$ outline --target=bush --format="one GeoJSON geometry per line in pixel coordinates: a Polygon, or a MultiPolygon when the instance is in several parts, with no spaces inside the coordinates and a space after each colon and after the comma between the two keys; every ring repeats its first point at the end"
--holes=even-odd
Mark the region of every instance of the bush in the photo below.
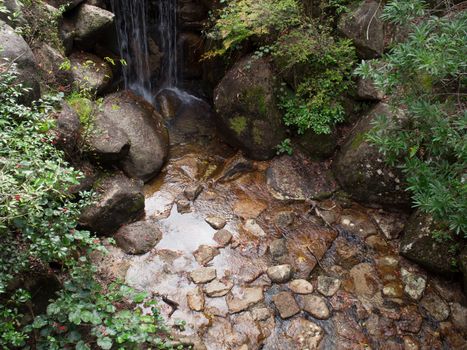
{"type": "Polygon", "coordinates": [[[63,349],[73,345],[78,349],[90,349],[95,342],[100,349],[110,349],[114,343],[129,349],[138,344],[149,343],[163,349],[167,346],[157,337],[163,327],[154,304],[147,304],[153,313],[145,314],[131,303],[144,303],[145,295],[136,293],[124,285],[115,284],[104,289],[94,277],[95,270],[85,256],[93,250],[104,250],[98,239],[92,236],[90,232],[77,229],[77,222],[81,211],[92,199],[92,193],[81,193],[78,197],[70,195],[68,189],[78,183],[82,175],[64,161],[62,152],[54,148],[55,134],[52,130],[54,123],[48,116],[62,95],[40,101],[29,108],[17,103],[24,89],[15,83],[14,65],[0,65],[0,240],[2,247],[0,254],[0,347],[7,349],[31,346],[38,349],[63,349]],[[47,269],[52,261],[62,267],[61,276],[64,281],[64,288],[48,306],[46,315],[34,316],[30,311],[28,317],[23,316],[30,299],[29,293],[12,283],[27,271],[36,272],[40,269],[47,269]],[[34,322],[24,324],[31,316],[34,322]],[[127,306],[135,309],[130,312],[127,306]]]}
{"type": "Polygon", "coordinates": [[[414,21],[415,17],[425,14],[423,1],[411,0],[409,6],[401,0],[393,0],[384,9],[384,18],[395,23],[404,23],[409,26],[411,34],[406,42],[397,45],[383,58],[384,66],[374,67],[364,61],[357,71],[361,76],[373,79],[379,88],[392,95],[391,103],[394,108],[403,109],[407,122],[396,124],[382,117],[377,120],[374,131],[369,136],[369,140],[379,146],[380,150],[386,155],[388,162],[401,166],[406,175],[415,206],[433,215],[441,227],[467,238],[467,187],[466,183],[467,153],[467,115],[465,104],[466,63],[467,47],[465,40],[467,33],[467,13],[451,14],[447,17],[441,18],[427,14],[425,18],[414,21]]]}

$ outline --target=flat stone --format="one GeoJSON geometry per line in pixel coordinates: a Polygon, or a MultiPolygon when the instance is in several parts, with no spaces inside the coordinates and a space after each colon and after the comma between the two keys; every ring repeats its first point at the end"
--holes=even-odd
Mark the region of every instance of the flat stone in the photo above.
{"type": "Polygon", "coordinates": [[[231,241],[232,239],[232,235],[229,231],[225,229],[221,229],[215,233],[213,239],[220,245],[218,246],[224,247],[228,245],[231,241]]]}
{"type": "Polygon", "coordinates": [[[286,319],[291,317],[299,313],[300,309],[291,292],[281,292],[273,296],[272,299],[282,319],[286,319]]]}
{"type": "Polygon", "coordinates": [[[269,245],[269,250],[273,258],[279,258],[285,255],[287,255],[288,250],[287,249],[286,240],[284,239],[276,239],[269,245]]]}
{"type": "Polygon", "coordinates": [[[411,305],[413,306],[407,306],[402,309],[400,313],[400,318],[397,323],[398,328],[403,332],[418,333],[420,330],[422,325],[423,319],[418,312],[418,307],[411,305]]]}
{"type": "Polygon", "coordinates": [[[373,296],[379,288],[379,284],[377,278],[377,273],[373,267],[373,266],[368,263],[362,263],[353,267],[350,271],[350,276],[353,282],[354,287],[355,291],[358,296],[373,296]]]}
{"type": "Polygon", "coordinates": [[[267,274],[271,281],[275,283],[285,283],[289,281],[291,279],[293,271],[291,265],[287,264],[283,264],[285,265],[280,265],[269,267],[267,270],[267,274]]]}
{"type": "Polygon", "coordinates": [[[424,296],[421,300],[420,304],[432,317],[438,321],[443,321],[448,318],[450,314],[450,310],[448,304],[443,300],[436,294],[432,292],[424,296]]]}
{"type": "Polygon", "coordinates": [[[254,320],[258,321],[262,321],[266,320],[272,316],[271,310],[268,308],[264,307],[262,308],[256,308],[251,311],[252,315],[254,320]]]}
{"type": "Polygon", "coordinates": [[[217,248],[206,245],[201,245],[193,254],[197,262],[201,265],[205,265],[210,262],[213,258],[219,254],[219,250],[217,248]]]}
{"type": "Polygon", "coordinates": [[[195,201],[199,195],[200,195],[203,190],[203,186],[199,184],[194,184],[196,185],[187,186],[184,191],[184,194],[186,198],[190,201],[195,201]]]}
{"type": "Polygon", "coordinates": [[[324,298],[314,295],[304,295],[303,298],[303,310],[307,312],[314,317],[318,319],[324,320],[330,318],[330,312],[324,298]]]}
{"type": "Polygon", "coordinates": [[[422,296],[425,290],[426,286],[426,279],[422,276],[411,272],[403,268],[402,267],[401,274],[402,280],[404,284],[404,292],[408,295],[415,300],[419,300],[422,296]]]}
{"type": "Polygon", "coordinates": [[[209,282],[213,280],[217,277],[216,269],[211,267],[203,267],[193,271],[190,273],[190,277],[194,283],[199,284],[203,284],[209,282]]]}
{"type": "Polygon", "coordinates": [[[402,284],[397,281],[392,281],[390,282],[385,284],[382,291],[383,295],[390,298],[402,298],[403,294],[404,293],[402,284]]]}
{"type": "Polygon", "coordinates": [[[147,253],[161,240],[162,234],[159,228],[154,223],[146,221],[140,221],[121,227],[114,236],[118,246],[127,254],[135,254],[135,255],[147,253]]]}
{"type": "Polygon", "coordinates": [[[181,214],[188,213],[191,211],[191,205],[189,201],[185,199],[181,199],[176,202],[177,207],[177,212],[181,214]]]}
{"type": "Polygon", "coordinates": [[[370,218],[363,212],[359,210],[349,209],[345,209],[342,213],[340,223],[344,229],[357,235],[363,238],[376,234],[377,230],[375,226],[372,222],[370,218]]]}
{"type": "Polygon", "coordinates": [[[253,219],[249,219],[247,220],[246,220],[243,226],[244,230],[257,237],[265,237],[266,235],[265,231],[264,231],[258,223],[253,219]]]}
{"type": "Polygon", "coordinates": [[[243,219],[255,219],[267,208],[267,204],[265,202],[248,198],[244,198],[246,199],[241,199],[237,201],[234,205],[233,210],[234,214],[243,219]]]}
{"type": "Polygon", "coordinates": [[[295,215],[293,211],[282,211],[278,213],[277,213],[275,217],[274,216],[274,221],[277,226],[283,228],[285,228],[292,225],[293,224],[295,215]]]}
{"type": "Polygon", "coordinates": [[[307,280],[301,279],[291,281],[288,285],[289,289],[293,291],[294,293],[299,294],[311,294],[313,291],[313,285],[309,282],[307,280]]]}
{"type": "Polygon", "coordinates": [[[226,298],[227,303],[230,313],[237,313],[245,310],[264,299],[263,291],[263,287],[251,287],[240,290],[240,293],[237,293],[237,295],[229,294],[226,298]]]}
{"type": "Polygon", "coordinates": [[[226,226],[226,220],[223,218],[214,216],[210,216],[205,219],[205,220],[209,225],[215,229],[219,230],[226,226]]]}
{"type": "Polygon", "coordinates": [[[287,329],[286,335],[294,339],[297,345],[296,349],[304,349],[314,350],[319,349],[320,344],[324,336],[324,332],[323,329],[313,322],[310,321],[303,318],[294,318],[290,323],[287,329]]]}
{"type": "Polygon", "coordinates": [[[318,276],[318,281],[317,290],[323,295],[329,297],[333,296],[339,289],[341,283],[339,279],[327,276],[318,276]]]}
{"type": "Polygon", "coordinates": [[[204,309],[205,301],[204,295],[200,287],[196,287],[194,290],[190,291],[187,295],[187,302],[190,309],[194,311],[201,311],[204,309]]]}
{"type": "Polygon", "coordinates": [[[207,296],[212,297],[220,297],[224,296],[231,290],[233,286],[232,282],[228,281],[224,282],[216,279],[212,281],[204,286],[204,290],[207,296]]]}

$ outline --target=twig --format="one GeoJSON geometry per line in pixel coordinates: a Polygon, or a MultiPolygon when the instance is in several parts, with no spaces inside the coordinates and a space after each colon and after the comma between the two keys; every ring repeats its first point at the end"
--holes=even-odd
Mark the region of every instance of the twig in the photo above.
{"type": "Polygon", "coordinates": [[[368,26],[367,25],[366,39],[369,40],[369,30],[373,20],[374,20],[375,17],[381,5],[382,0],[380,0],[379,4],[370,20],[368,26]]]}

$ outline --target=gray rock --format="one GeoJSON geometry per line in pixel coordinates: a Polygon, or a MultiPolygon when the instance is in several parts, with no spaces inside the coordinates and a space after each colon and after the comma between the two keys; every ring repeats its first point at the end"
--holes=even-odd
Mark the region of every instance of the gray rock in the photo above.
{"type": "Polygon", "coordinates": [[[187,293],[187,301],[188,305],[191,310],[200,312],[204,309],[205,301],[204,295],[202,290],[200,287],[196,287],[195,289],[187,293]]]}
{"type": "Polygon", "coordinates": [[[269,245],[269,250],[274,260],[275,259],[285,256],[288,252],[286,241],[285,239],[276,239],[269,245]]]}
{"type": "Polygon", "coordinates": [[[114,14],[111,12],[98,7],[86,4],[82,4],[74,14],[71,19],[71,23],[67,25],[72,28],[71,32],[76,42],[80,45],[85,47],[89,47],[99,39],[104,34],[106,30],[110,29],[114,23],[114,14]]]}
{"type": "Polygon", "coordinates": [[[383,155],[378,151],[377,147],[369,143],[366,139],[366,135],[372,128],[372,123],[377,116],[382,115],[388,116],[390,120],[396,121],[402,123],[402,116],[392,114],[386,104],[380,103],[358,122],[351,134],[350,134],[333,164],[333,170],[337,180],[339,181],[343,189],[347,192],[357,201],[372,204],[379,204],[384,206],[392,207],[396,206],[406,208],[410,207],[411,203],[410,194],[405,190],[406,186],[401,170],[395,167],[391,167],[385,163],[383,155]]]}
{"type": "Polygon", "coordinates": [[[205,265],[211,261],[216,256],[219,254],[219,250],[217,248],[206,245],[201,245],[193,254],[197,262],[201,265],[205,265]]]}
{"type": "Polygon", "coordinates": [[[189,213],[191,210],[191,205],[189,201],[185,199],[181,198],[183,199],[178,199],[176,203],[177,207],[177,212],[181,214],[189,213]]]}
{"type": "Polygon", "coordinates": [[[33,52],[23,38],[19,35],[8,25],[0,20],[0,41],[1,45],[0,56],[0,66],[8,66],[14,62],[14,65],[11,69],[17,73],[17,83],[21,83],[25,88],[29,88],[29,91],[25,91],[19,101],[27,105],[40,98],[41,92],[37,72],[38,70],[33,52]]]}
{"type": "Polygon", "coordinates": [[[425,290],[426,286],[426,278],[411,272],[403,268],[402,267],[401,274],[402,280],[404,284],[404,292],[408,295],[415,300],[419,300],[422,296],[425,290]]]}
{"type": "Polygon", "coordinates": [[[204,290],[207,296],[212,297],[220,297],[224,296],[232,289],[233,285],[233,283],[229,281],[221,281],[216,279],[205,285],[204,286],[204,290]]]}
{"type": "Polygon", "coordinates": [[[121,160],[121,165],[126,174],[129,176],[138,178],[144,181],[148,181],[158,174],[164,163],[168,154],[168,147],[169,143],[167,130],[163,123],[162,118],[151,105],[141,98],[128,91],[123,91],[105,97],[100,111],[96,117],[97,120],[102,119],[110,120],[114,127],[122,130],[129,140],[130,148],[127,155],[121,160]]]}
{"type": "Polygon", "coordinates": [[[318,288],[317,286],[318,292],[327,297],[331,297],[335,294],[336,294],[339,289],[341,285],[341,281],[339,279],[331,277],[325,276],[318,276],[318,288]]]}
{"type": "Polygon", "coordinates": [[[65,7],[67,11],[71,10],[77,6],[81,3],[85,1],[83,0],[46,0],[47,3],[56,8],[61,8],[59,7],[63,6],[65,7]]]}
{"type": "Polygon", "coordinates": [[[282,228],[285,228],[292,225],[294,221],[295,217],[295,213],[292,211],[288,210],[286,211],[282,211],[276,214],[274,218],[274,221],[276,225],[282,228]]]}
{"type": "Polygon", "coordinates": [[[263,291],[263,287],[248,287],[240,290],[236,295],[230,293],[226,298],[227,303],[230,313],[237,313],[243,311],[256,304],[264,299],[263,291]]]}
{"type": "Polygon", "coordinates": [[[184,194],[187,199],[191,201],[195,201],[199,195],[203,190],[203,186],[200,184],[196,184],[194,185],[185,187],[184,194]]]}
{"type": "Polygon", "coordinates": [[[265,231],[262,228],[254,219],[247,219],[243,225],[243,229],[245,230],[252,235],[258,237],[265,237],[266,235],[265,231]]]}
{"type": "Polygon", "coordinates": [[[319,160],[327,158],[331,156],[336,148],[337,144],[338,137],[335,131],[329,134],[316,134],[312,129],[306,131],[303,135],[298,136],[296,140],[301,150],[308,156],[313,159],[319,160]]]}
{"type": "Polygon", "coordinates": [[[229,231],[225,229],[221,229],[215,233],[213,239],[217,242],[220,247],[224,247],[228,245],[231,241],[232,239],[232,235],[229,231]]]}
{"type": "Polygon", "coordinates": [[[270,278],[272,282],[277,283],[285,283],[289,281],[292,277],[293,271],[291,265],[285,264],[281,265],[280,265],[269,267],[267,270],[268,277],[270,278]]]}
{"type": "Polygon", "coordinates": [[[247,56],[236,64],[224,77],[214,91],[214,103],[221,130],[231,144],[240,148],[251,158],[263,160],[273,157],[276,153],[276,147],[285,137],[285,130],[282,125],[282,115],[278,108],[275,93],[275,86],[274,73],[271,66],[265,58],[257,59],[251,56],[247,56]]]}
{"type": "Polygon", "coordinates": [[[162,234],[159,228],[154,223],[147,221],[140,221],[121,227],[114,236],[118,246],[126,253],[135,255],[148,253],[161,239],[162,234]]]}
{"type": "Polygon", "coordinates": [[[306,295],[302,297],[303,303],[303,310],[310,314],[312,316],[318,319],[324,320],[330,318],[330,312],[324,298],[314,295],[306,295]]]}
{"type": "Polygon", "coordinates": [[[298,294],[311,294],[313,291],[313,285],[309,282],[307,280],[301,279],[291,281],[288,285],[289,289],[295,293],[298,294]]]}
{"type": "Polygon", "coordinates": [[[0,21],[4,21],[7,24],[13,28],[15,28],[18,26],[22,27],[27,25],[27,21],[26,21],[22,12],[22,3],[17,0],[3,0],[2,3],[5,7],[7,11],[6,13],[0,11],[0,21]]]}
{"type": "Polygon", "coordinates": [[[432,292],[427,294],[421,299],[420,304],[435,320],[440,321],[445,321],[449,317],[450,313],[450,309],[447,303],[442,299],[435,293],[432,292]]]}
{"type": "Polygon", "coordinates": [[[417,210],[410,218],[404,231],[400,244],[400,253],[407,258],[434,272],[442,274],[452,274],[455,270],[453,262],[457,262],[457,256],[455,252],[451,251],[450,245],[435,239],[433,234],[438,229],[436,224],[431,216],[423,213],[417,210]]]}
{"type": "Polygon", "coordinates": [[[144,202],[143,185],[142,181],[130,179],[120,174],[105,178],[99,183],[97,189],[100,194],[96,203],[84,210],[79,220],[80,224],[99,234],[110,235],[119,229],[121,225],[129,223],[141,217],[144,213],[144,202]]]}
{"type": "Polygon", "coordinates": [[[62,53],[46,43],[41,42],[33,47],[33,52],[38,66],[41,72],[41,79],[46,85],[55,89],[59,89],[68,88],[72,85],[74,78],[71,70],[60,69],[62,64],[66,59],[62,53]]]}
{"type": "Polygon", "coordinates": [[[195,270],[190,273],[190,277],[193,281],[193,282],[197,284],[201,284],[209,282],[213,280],[217,277],[216,269],[211,267],[202,267],[195,270]]]}
{"type": "Polygon", "coordinates": [[[84,89],[96,94],[101,94],[106,91],[112,79],[113,73],[110,65],[99,57],[93,54],[82,52],[75,52],[70,56],[71,72],[74,82],[78,89],[84,89]]]}
{"type": "Polygon", "coordinates": [[[261,308],[254,308],[251,312],[254,320],[258,321],[262,321],[266,320],[272,316],[271,310],[269,308],[263,307],[261,308]]]}
{"type": "Polygon", "coordinates": [[[364,100],[377,101],[381,101],[384,97],[384,93],[379,89],[375,86],[374,82],[370,79],[368,79],[360,78],[357,83],[357,97],[360,99],[364,100]]]}
{"type": "Polygon", "coordinates": [[[57,117],[55,130],[57,135],[57,146],[63,150],[70,159],[78,151],[78,147],[80,142],[80,130],[81,126],[79,118],[77,114],[67,103],[63,102],[61,106],[61,110],[57,117]]]}
{"type": "Polygon", "coordinates": [[[300,309],[295,299],[294,298],[292,293],[288,292],[281,292],[273,296],[272,299],[282,319],[286,319],[291,317],[299,313],[300,309]]]}
{"type": "Polygon", "coordinates": [[[214,216],[210,216],[205,219],[205,220],[209,225],[215,229],[219,230],[226,226],[226,220],[223,218],[214,216]]]}

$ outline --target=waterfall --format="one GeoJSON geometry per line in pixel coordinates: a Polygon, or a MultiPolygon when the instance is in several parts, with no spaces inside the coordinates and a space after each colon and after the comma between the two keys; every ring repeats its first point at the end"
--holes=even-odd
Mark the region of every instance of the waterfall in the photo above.
{"type": "Polygon", "coordinates": [[[158,25],[161,49],[164,54],[161,70],[162,72],[162,88],[176,88],[178,84],[178,70],[177,47],[177,0],[158,0],[159,12],[159,27],[158,25]]]}
{"type": "Polygon", "coordinates": [[[111,0],[112,11],[114,12],[115,16],[117,35],[121,58],[124,59],[123,72],[125,88],[133,91],[143,97],[148,101],[152,101],[151,71],[149,65],[148,37],[147,36],[147,15],[148,11],[147,0],[111,0]]]}

